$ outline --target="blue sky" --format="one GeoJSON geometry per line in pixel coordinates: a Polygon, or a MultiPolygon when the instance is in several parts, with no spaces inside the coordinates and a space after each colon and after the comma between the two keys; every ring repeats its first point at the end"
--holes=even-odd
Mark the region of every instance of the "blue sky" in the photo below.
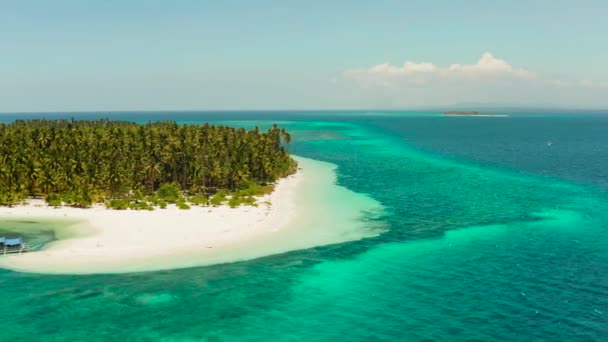
{"type": "Polygon", "coordinates": [[[457,103],[492,103],[516,105],[548,105],[595,108],[608,106],[608,3],[604,1],[356,1],[272,1],[268,0],[182,1],[64,1],[0,0],[0,112],[31,111],[203,109],[258,109],[403,108],[425,106],[444,106],[457,103]]]}

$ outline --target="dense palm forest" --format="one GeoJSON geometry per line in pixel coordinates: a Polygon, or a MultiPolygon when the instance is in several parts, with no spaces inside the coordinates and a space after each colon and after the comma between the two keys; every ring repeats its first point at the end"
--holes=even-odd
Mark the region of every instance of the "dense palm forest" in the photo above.
{"type": "Polygon", "coordinates": [[[89,207],[92,203],[113,201],[111,206],[129,206],[118,200],[136,201],[145,198],[152,198],[152,204],[158,204],[153,196],[167,197],[176,202],[183,196],[195,196],[199,203],[215,194],[225,199],[227,191],[233,192],[267,184],[296,171],[296,164],[282,145],[290,143],[290,134],[275,125],[263,132],[256,128],[249,130],[221,126],[203,125],[179,125],[174,122],[158,122],[141,125],[132,122],[55,120],[29,120],[0,125],[0,205],[13,205],[28,197],[45,197],[49,203],[89,207]]]}

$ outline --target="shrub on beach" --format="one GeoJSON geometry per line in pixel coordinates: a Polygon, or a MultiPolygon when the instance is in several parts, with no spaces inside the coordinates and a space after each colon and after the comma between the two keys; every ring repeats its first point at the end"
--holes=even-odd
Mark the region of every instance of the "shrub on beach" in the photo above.
{"type": "Polygon", "coordinates": [[[208,204],[208,200],[207,197],[204,196],[199,194],[200,195],[196,195],[189,198],[189,202],[194,205],[198,205],[203,206],[208,204]]]}
{"type": "Polygon", "coordinates": [[[179,202],[175,205],[177,205],[178,209],[183,210],[188,210],[192,208],[186,203],[184,202],[179,202]]]}
{"type": "Polygon", "coordinates": [[[0,205],[3,206],[11,206],[19,204],[25,197],[27,197],[22,194],[15,192],[10,192],[2,193],[0,190],[0,205]]]}
{"type": "Polygon", "coordinates": [[[209,203],[214,206],[218,206],[224,203],[228,198],[227,199],[228,192],[224,190],[220,190],[210,199],[209,203]]]}
{"type": "Polygon", "coordinates": [[[238,195],[243,196],[256,196],[260,197],[271,193],[274,189],[274,184],[265,184],[261,185],[254,182],[248,182],[239,188],[238,195]]]}
{"type": "Polygon", "coordinates": [[[79,189],[63,194],[61,197],[61,200],[63,203],[73,207],[86,208],[90,207],[93,203],[93,199],[91,193],[87,187],[79,189]]]}
{"type": "Polygon", "coordinates": [[[146,202],[142,201],[136,201],[129,203],[129,208],[133,210],[146,210],[153,211],[154,209],[154,207],[146,202]]]}
{"type": "Polygon", "coordinates": [[[121,199],[113,199],[106,202],[106,207],[110,209],[123,210],[129,209],[129,201],[121,199]]]}
{"type": "Polygon", "coordinates": [[[241,205],[241,202],[239,198],[237,197],[233,197],[229,199],[228,204],[231,208],[235,208],[241,205]]]}
{"type": "Polygon", "coordinates": [[[143,200],[152,206],[158,206],[160,201],[158,197],[154,196],[145,196],[143,200]]]}
{"type": "Polygon", "coordinates": [[[156,193],[159,198],[164,200],[169,203],[173,203],[177,202],[180,198],[180,189],[179,184],[175,183],[165,183],[160,186],[156,193]]]}
{"type": "Polygon", "coordinates": [[[62,206],[62,202],[61,198],[58,194],[54,193],[50,193],[50,194],[46,196],[45,200],[48,205],[51,206],[56,207],[60,207],[62,206]]]}
{"type": "Polygon", "coordinates": [[[240,196],[237,194],[233,194],[228,201],[228,204],[231,208],[235,208],[242,205],[253,206],[257,207],[258,206],[255,197],[254,197],[250,195],[244,196],[240,196]]]}
{"type": "Polygon", "coordinates": [[[241,202],[243,203],[241,204],[252,206],[257,206],[256,199],[252,196],[247,196],[243,198],[242,198],[241,202]]]}

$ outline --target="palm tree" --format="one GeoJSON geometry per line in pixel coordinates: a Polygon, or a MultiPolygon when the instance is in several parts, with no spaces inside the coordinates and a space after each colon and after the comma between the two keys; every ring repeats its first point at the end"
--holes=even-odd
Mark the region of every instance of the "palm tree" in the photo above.
{"type": "Polygon", "coordinates": [[[206,194],[221,189],[237,189],[241,184],[270,182],[295,170],[295,163],[282,145],[291,143],[291,136],[283,129],[275,125],[263,133],[256,127],[250,131],[222,126],[200,125],[178,125],[174,122],[159,122],[142,125],[127,122],[59,120],[22,120],[9,124],[0,124],[0,194],[4,194],[0,199],[0,203],[9,204],[26,196],[57,194],[75,205],[87,206],[93,199],[102,200],[105,195],[114,198],[128,197],[132,193],[154,193],[163,183],[178,182],[185,192],[206,194]]]}

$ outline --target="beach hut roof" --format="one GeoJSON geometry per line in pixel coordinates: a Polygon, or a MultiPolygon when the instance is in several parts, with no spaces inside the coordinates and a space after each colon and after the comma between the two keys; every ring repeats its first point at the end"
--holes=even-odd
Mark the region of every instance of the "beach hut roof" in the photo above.
{"type": "Polygon", "coordinates": [[[22,239],[20,238],[14,238],[12,239],[5,239],[4,243],[5,243],[6,246],[18,246],[22,244],[22,239]]]}

